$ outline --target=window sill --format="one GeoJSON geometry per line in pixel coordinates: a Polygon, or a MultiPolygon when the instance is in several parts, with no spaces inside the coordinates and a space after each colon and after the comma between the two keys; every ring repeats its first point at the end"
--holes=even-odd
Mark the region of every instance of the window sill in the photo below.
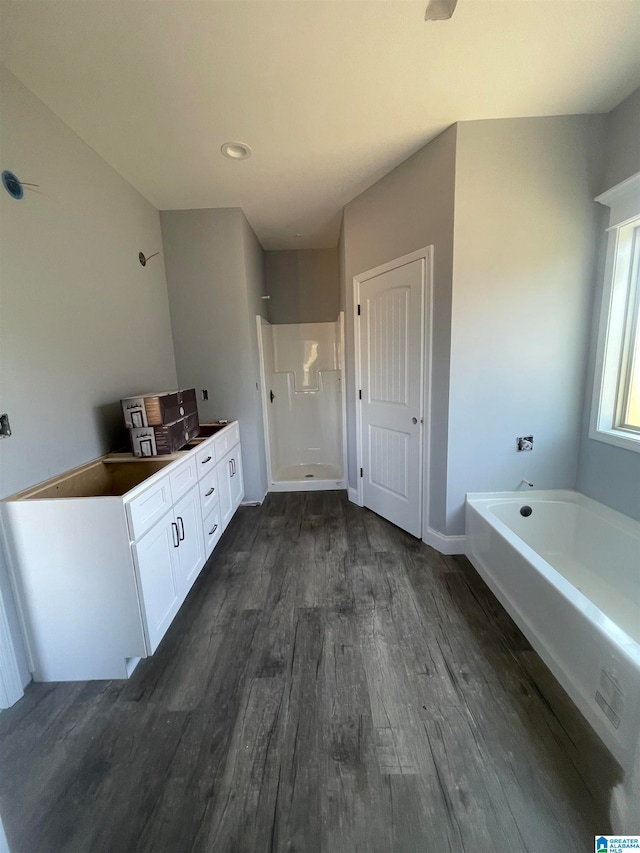
{"type": "Polygon", "coordinates": [[[636,436],[632,435],[625,431],[613,429],[608,430],[602,429],[591,429],[589,433],[589,438],[595,440],[610,444],[618,447],[640,453],[640,435],[636,436]]]}

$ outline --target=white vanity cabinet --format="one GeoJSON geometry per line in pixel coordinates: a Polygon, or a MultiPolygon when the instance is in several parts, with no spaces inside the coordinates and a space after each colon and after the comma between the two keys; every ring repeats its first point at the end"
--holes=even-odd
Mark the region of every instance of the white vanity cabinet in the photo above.
{"type": "Polygon", "coordinates": [[[104,457],[0,502],[0,527],[35,681],[127,678],[139,659],[154,653],[243,496],[238,424],[233,422],[216,433],[171,456],[135,459],[129,453],[104,457]]]}

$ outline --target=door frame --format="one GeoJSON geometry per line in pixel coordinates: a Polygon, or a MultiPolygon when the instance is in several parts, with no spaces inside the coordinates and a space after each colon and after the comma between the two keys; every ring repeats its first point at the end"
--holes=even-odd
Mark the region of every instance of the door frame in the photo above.
{"type": "Polygon", "coordinates": [[[423,362],[421,366],[423,410],[419,416],[423,419],[422,442],[421,447],[422,463],[420,492],[421,506],[421,538],[423,539],[428,529],[429,511],[431,406],[432,368],[433,310],[433,264],[434,246],[430,245],[359,274],[353,277],[353,303],[354,343],[356,438],[356,451],[357,505],[364,506],[363,485],[363,478],[359,476],[359,471],[363,466],[362,411],[362,402],[358,397],[358,391],[361,387],[362,370],[361,357],[361,324],[357,309],[360,302],[361,285],[367,281],[380,275],[420,259],[424,260],[423,326],[424,334],[423,362]]]}
{"type": "Polygon", "coordinates": [[[271,440],[269,424],[269,408],[268,410],[269,399],[266,384],[264,350],[262,336],[263,324],[272,329],[272,324],[259,313],[256,317],[260,379],[260,390],[262,413],[267,476],[267,494],[271,491],[272,481],[271,450],[271,440]]]}

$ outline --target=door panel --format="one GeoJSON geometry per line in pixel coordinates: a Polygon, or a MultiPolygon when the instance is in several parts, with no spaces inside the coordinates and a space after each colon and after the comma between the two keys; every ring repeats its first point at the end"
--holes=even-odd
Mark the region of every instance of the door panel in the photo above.
{"type": "Polygon", "coordinates": [[[176,577],[176,560],[178,536],[172,510],[134,545],[133,551],[140,581],[143,604],[143,612],[149,646],[149,654],[153,654],[178,610],[183,598],[180,594],[176,577]]]}
{"type": "Polygon", "coordinates": [[[179,547],[177,551],[178,582],[181,601],[185,598],[204,564],[205,560],[202,524],[198,489],[194,488],[177,503],[174,509],[179,533],[179,547]]]}
{"type": "Polygon", "coordinates": [[[360,283],[361,324],[360,348],[362,387],[363,504],[417,537],[421,535],[423,374],[423,316],[425,260],[418,259],[360,283]]]}

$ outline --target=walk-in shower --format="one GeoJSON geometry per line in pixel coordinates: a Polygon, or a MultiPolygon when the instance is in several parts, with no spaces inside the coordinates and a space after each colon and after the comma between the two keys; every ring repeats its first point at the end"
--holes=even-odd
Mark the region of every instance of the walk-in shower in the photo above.
{"type": "Polygon", "coordinates": [[[341,312],[336,322],[288,324],[270,324],[261,317],[256,317],[260,354],[265,435],[270,491],[320,490],[345,488],[343,363],[344,316],[341,312]]]}

